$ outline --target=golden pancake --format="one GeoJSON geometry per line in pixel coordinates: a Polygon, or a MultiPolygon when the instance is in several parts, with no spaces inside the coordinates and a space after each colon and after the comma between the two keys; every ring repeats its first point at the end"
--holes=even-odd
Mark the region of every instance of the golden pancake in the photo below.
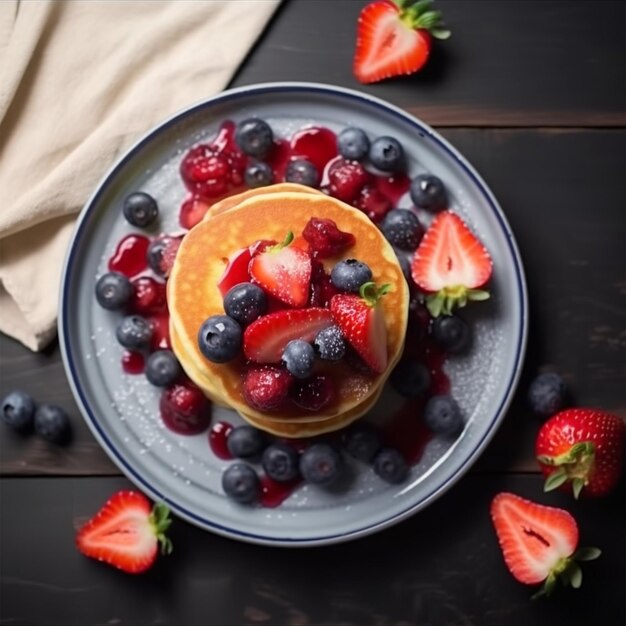
{"type": "MultiPolygon", "coordinates": [[[[372,404],[367,401],[376,398],[402,351],[408,311],[408,289],[394,251],[379,231],[364,214],[344,203],[319,193],[284,192],[272,193],[270,186],[261,193],[248,194],[248,198],[200,223],[188,233],[180,247],[168,284],[168,301],[175,344],[174,349],[190,377],[213,398],[234,408],[245,418],[260,424],[302,421],[302,425],[333,420],[336,426],[327,425],[329,430],[338,428],[362,414],[372,404]],[[387,331],[388,366],[385,372],[377,376],[360,374],[343,362],[332,364],[337,400],[333,405],[313,415],[293,406],[279,412],[259,412],[245,403],[241,391],[242,362],[215,364],[204,358],[197,344],[198,330],[206,318],[223,313],[222,298],[217,285],[229,256],[235,251],[259,239],[282,240],[288,229],[299,234],[312,216],[333,219],[340,229],[355,234],[356,244],[347,251],[346,257],[357,258],[370,265],[376,284],[390,283],[392,291],[381,299],[387,331]]],[[[324,260],[327,270],[343,257],[324,260]]],[[[302,436],[301,431],[290,436],[302,436]]]]}

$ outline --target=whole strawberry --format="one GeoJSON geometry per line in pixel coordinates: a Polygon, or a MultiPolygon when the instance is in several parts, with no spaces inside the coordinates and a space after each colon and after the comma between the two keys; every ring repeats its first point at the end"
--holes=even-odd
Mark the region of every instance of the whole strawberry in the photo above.
{"type": "Polygon", "coordinates": [[[612,491],[618,483],[622,473],[624,454],[624,422],[617,416],[598,410],[586,408],[572,408],[559,412],[544,423],[537,436],[535,447],[536,456],[546,479],[544,490],[550,491],[571,481],[575,498],[584,490],[585,495],[593,497],[601,497],[612,491]]]}

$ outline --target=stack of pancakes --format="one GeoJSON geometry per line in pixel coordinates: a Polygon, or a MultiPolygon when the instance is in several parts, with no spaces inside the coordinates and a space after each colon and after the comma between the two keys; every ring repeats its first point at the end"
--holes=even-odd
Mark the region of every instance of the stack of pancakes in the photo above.
{"type": "Polygon", "coordinates": [[[213,402],[233,408],[250,424],[279,436],[290,437],[308,437],[342,428],[367,412],[376,401],[388,376],[402,353],[407,321],[409,296],[406,282],[394,251],[375,225],[361,212],[340,201],[307,187],[285,183],[248,191],[225,199],[211,207],[205,218],[186,235],[179,249],[168,283],[167,297],[170,314],[170,333],[173,350],[187,374],[213,402]],[[243,359],[227,364],[217,364],[207,360],[200,351],[197,341],[199,327],[208,317],[224,313],[222,295],[217,285],[229,258],[233,253],[262,239],[282,241],[289,230],[299,235],[311,217],[332,219],[340,230],[353,233],[357,243],[340,256],[323,260],[328,272],[341,258],[356,258],[366,263],[371,269],[377,286],[389,282],[392,290],[378,302],[383,309],[387,330],[388,367],[380,376],[358,371],[343,360],[331,363],[319,361],[320,372],[331,375],[337,394],[337,402],[317,412],[307,411],[294,405],[276,412],[261,412],[247,404],[242,394],[242,376],[245,366],[243,359]]]}

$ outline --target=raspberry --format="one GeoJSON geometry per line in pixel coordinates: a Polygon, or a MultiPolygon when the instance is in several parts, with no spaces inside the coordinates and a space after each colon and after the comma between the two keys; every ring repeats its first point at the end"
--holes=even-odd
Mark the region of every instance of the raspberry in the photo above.
{"type": "Polygon", "coordinates": [[[328,175],[330,190],[331,195],[343,201],[348,202],[353,201],[365,184],[369,181],[370,177],[369,173],[365,170],[361,164],[355,161],[347,161],[343,159],[336,159],[329,168],[328,175]]]}
{"type": "Polygon", "coordinates": [[[335,394],[335,389],[330,377],[322,375],[318,375],[303,381],[298,381],[292,390],[292,400],[301,408],[311,411],[318,411],[327,406],[334,400],[335,394]]]}
{"type": "Polygon", "coordinates": [[[183,384],[176,384],[164,390],[160,399],[160,410],[161,416],[166,426],[177,433],[187,435],[197,434],[208,428],[210,420],[209,415],[209,402],[202,393],[190,380],[183,384]]]}
{"type": "Polygon", "coordinates": [[[293,379],[289,373],[272,365],[258,368],[251,368],[246,372],[243,383],[243,394],[246,401],[249,405],[261,411],[269,411],[279,408],[287,397],[291,384],[293,379]]]}
{"type": "Polygon", "coordinates": [[[332,220],[312,217],[304,228],[302,235],[309,245],[313,255],[319,259],[337,255],[343,252],[355,244],[355,238],[352,234],[339,230],[336,223],[332,220]]]}
{"type": "Polygon", "coordinates": [[[143,276],[131,281],[134,291],[130,301],[130,308],[134,313],[143,314],[154,313],[164,309],[166,305],[166,294],[165,285],[148,276],[143,276]]]}
{"type": "Polygon", "coordinates": [[[392,208],[392,202],[383,194],[379,190],[372,186],[366,185],[361,190],[353,205],[364,212],[373,222],[377,223],[381,221],[392,208]]]}

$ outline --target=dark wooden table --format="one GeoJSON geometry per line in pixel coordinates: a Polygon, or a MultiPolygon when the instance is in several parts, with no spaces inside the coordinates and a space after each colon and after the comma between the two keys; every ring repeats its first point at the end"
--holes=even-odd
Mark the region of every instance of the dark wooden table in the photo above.
{"type": "Polygon", "coordinates": [[[483,625],[625,624],[624,488],[607,500],[574,502],[566,493],[544,495],[532,452],[538,423],[525,409],[523,398],[529,379],[544,368],[563,372],[578,404],[596,406],[625,416],[625,191],[626,152],[625,129],[625,3],[617,1],[438,1],[454,34],[449,42],[437,48],[427,68],[418,75],[362,88],[350,73],[359,0],[291,0],[285,3],[233,81],[233,85],[279,80],[319,81],[359,89],[390,101],[432,124],[477,167],[503,206],[521,250],[527,274],[530,302],[530,336],[523,376],[513,405],[495,438],[471,471],[437,502],[410,519],[375,536],[333,547],[298,550],[258,547],[218,537],[179,520],[172,526],[175,553],[142,577],[129,577],[80,556],[73,546],[76,523],[95,512],[113,491],[130,485],[96,443],[81,418],[68,387],[57,344],[36,355],[6,337],[0,337],[0,396],[16,386],[67,409],[73,418],[76,438],[70,447],[58,449],[1,429],[0,624],[217,624],[368,624],[483,625]],[[549,601],[530,601],[531,590],[515,582],[504,566],[487,511],[491,498],[502,489],[570,510],[580,523],[582,543],[601,546],[602,558],[587,565],[582,590],[561,590],[549,601]]]}

